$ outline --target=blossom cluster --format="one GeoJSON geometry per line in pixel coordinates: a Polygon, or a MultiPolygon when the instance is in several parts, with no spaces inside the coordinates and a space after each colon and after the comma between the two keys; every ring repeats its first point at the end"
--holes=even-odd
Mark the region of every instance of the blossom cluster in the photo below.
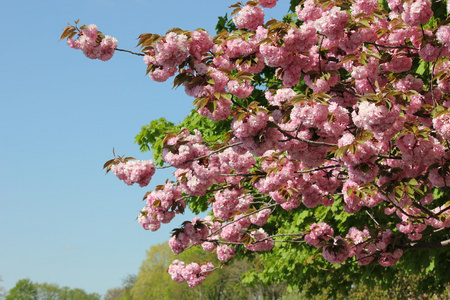
{"type": "Polygon", "coordinates": [[[190,287],[194,287],[200,285],[206,279],[205,275],[209,275],[214,268],[211,262],[204,264],[200,265],[197,263],[186,264],[178,260],[174,260],[168,269],[168,272],[171,276],[174,281],[178,282],[182,282],[186,281],[190,287]]]}
{"type": "Polygon", "coordinates": [[[402,255],[404,250],[396,249],[392,252],[388,252],[388,246],[393,242],[394,238],[392,231],[388,229],[377,236],[372,236],[366,226],[362,231],[354,227],[350,228],[345,238],[338,236],[334,236],[334,230],[327,224],[323,222],[317,224],[315,223],[310,226],[310,232],[305,235],[305,241],[309,244],[317,248],[322,249],[323,257],[330,262],[334,264],[341,264],[351,257],[356,257],[356,262],[360,265],[365,265],[370,263],[377,257],[380,264],[385,267],[395,265],[402,255]]]}
{"type": "Polygon", "coordinates": [[[148,185],[152,177],[155,172],[155,166],[152,160],[139,161],[141,160],[130,160],[126,162],[121,162],[115,165],[111,165],[111,170],[119,179],[124,181],[128,185],[132,185],[136,183],[143,187],[148,185]]]}
{"type": "Polygon", "coordinates": [[[110,36],[104,36],[99,34],[97,26],[95,24],[91,24],[82,28],[80,32],[80,36],[75,40],[71,38],[68,39],[67,42],[70,47],[74,49],[81,49],[85,55],[87,57],[91,59],[99,59],[105,61],[111,59],[117,46],[117,39],[110,36]]]}
{"type": "Polygon", "coordinates": [[[142,227],[147,230],[155,231],[159,229],[162,223],[169,223],[175,216],[175,214],[184,212],[185,206],[185,202],[181,195],[181,188],[171,183],[167,183],[167,184],[155,191],[148,193],[146,200],[146,205],[141,212],[141,215],[137,218],[142,227]]]}

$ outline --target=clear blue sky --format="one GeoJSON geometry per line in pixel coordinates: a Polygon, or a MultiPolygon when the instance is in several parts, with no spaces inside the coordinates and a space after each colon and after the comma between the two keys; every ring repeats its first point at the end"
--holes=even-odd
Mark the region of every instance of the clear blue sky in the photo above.
{"type": "MultiPolygon", "coordinates": [[[[79,19],[81,24],[96,23],[101,31],[118,39],[120,48],[134,50],[139,34],[146,32],[164,34],[169,28],[176,27],[191,30],[201,27],[213,33],[217,17],[231,11],[228,7],[235,1],[201,0],[188,1],[132,0],[82,0],[76,1],[54,0],[43,1],[17,0],[13,1],[0,1],[0,64],[0,157],[0,275],[3,280],[0,286],[11,289],[19,279],[28,278],[35,282],[47,282],[104,294],[107,289],[121,285],[122,279],[129,274],[136,274],[150,246],[168,240],[171,229],[193,215],[182,216],[154,233],[143,230],[135,219],[144,204],[141,200],[145,192],[171,176],[171,171],[157,172],[148,188],[129,187],[112,175],[104,176],[103,163],[111,158],[113,146],[119,154],[148,160],[150,153],[140,153],[133,139],[142,126],[159,117],[165,117],[174,122],[180,121],[190,110],[193,99],[185,95],[182,89],[172,90],[170,83],[155,83],[145,76],[145,65],[140,57],[118,52],[109,62],[94,61],[84,57],[81,51],[70,49],[59,37],[67,23],[79,19]]],[[[287,12],[289,0],[280,0],[278,7],[266,11],[266,17],[278,18],[287,12]]]]}

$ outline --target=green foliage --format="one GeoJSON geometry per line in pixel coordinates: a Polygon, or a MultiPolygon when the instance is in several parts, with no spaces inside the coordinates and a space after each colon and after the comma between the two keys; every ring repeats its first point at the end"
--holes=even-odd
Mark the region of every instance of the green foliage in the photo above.
{"type": "MultiPolygon", "coordinates": [[[[200,131],[204,140],[212,144],[217,143],[221,140],[223,141],[225,132],[230,129],[231,120],[227,120],[216,122],[210,120],[199,115],[196,110],[192,110],[190,114],[183,121],[176,125],[173,123],[168,121],[164,118],[152,121],[149,125],[143,126],[141,131],[135,138],[135,142],[140,146],[140,150],[144,152],[147,151],[152,150],[152,156],[156,165],[162,166],[164,162],[162,159],[163,145],[163,141],[166,137],[167,133],[172,132],[179,133],[183,128],[196,129],[200,131]]],[[[208,194],[200,197],[191,197],[186,201],[191,211],[197,214],[205,211],[208,207],[208,200],[213,194],[208,194]]]]}
{"type": "Polygon", "coordinates": [[[300,3],[301,2],[303,1],[301,0],[291,0],[290,3],[289,12],[291,12],[295,13],[295,9],[300,3]]]}
{"type": "Polygon", "coordinates": [[[108,290],[105,296],[104,295],[104,300],[110,300],[125,299],[125,289],[121,287],[117,287],[109,289],[108,290]]]}
{"type": "MultiPolygon", "coordinates": [[[[0,299],[5,299],[6,295],[6,292],[4,287],[2,286],[0,286],[0,299]]],[[[4,280],[2,279],[0,275],[0,282],[4,280]]]]}
{"type": "Polygon", "coordinates": [[[222,17],[219,16],[218,18],[218,22],[215,29],[217,34],[224,30],[228,31],[226,32],[230,32],[236,30],[237,30],[237,28],[234,24],[233,20],[232,19],[228,19],[228,14],[224,14],[226,15],[222,17]]]}
{"type": "Polygon", "coordinates": [[[135,300],[146,299],[164,300],[177,299],[247,299],[250,297],[258,297],[258,295],[263,299],[268,299],[268,295],[279,294],[285,289],[285,285],[273,286],[270,285],[266,286],[257,280],[252,287],[244,287],[242,282],[239,278],[240,274],[247,271],[254,266],[247,261],[236,261],[223,268],[218,270],[207,276],[205,282],[201,285],[194,288],[189,288],[186,283],[179,283],[172,281],[170,276],[167,272],[167,267],[175,259],[188,262],[195,261],[200,263],[210,260],[215,266],[219,266],[220,262],[216,259],[213,253],[205,252],[199,247],[194,247],[175,257],[167,243],[163,243],[151,247],[147,254],[146,258],[141,265],[139,273],[134,284],[131,289],[130,298],[117,298],[120,299],[131,299],[135,300]]]}
{"type": "Polygon", "coordinates": [[[156,165],[162,166],[164,162],[161,157],[162,156],[163,142],[166,136],[166,133],[173,132],[177,133],[185,128],[198,129],[202,134],[204,140],[213,143],[217,142],[223,135],[223,132],[230,128],[231,121],[227,120],[218,122],[214,122],[199,115],[196,110],[192,110],[190,114],[183,121],[176,125],[174,123],[167,121],[164,117],[157,120],[153,120],[149,125],[143,126],[140,133],[135,137],[135,141],[139,146],[141,151],[144,152],[152,150],[152,156],[154,159],[156,165]]]}
{"type": "MultiPolygon", "coordinates": [[[[405,250],[403,257],[395,266],[387,268],[377,264],[370,264],[366,266],[360,266],[353,262],[346,263],[341,266],[331,264],[324,259],[321,252],[305,243],[303,239],[297,243],[276,243],[272,251],[265,253],[261,253],[261,262],[265,268],[260,271],[251,271],[245,274],[243,281],[247,283],[260,280],[273,283],[288,282],[291,288],[301,288],[301,294],[308,299],[328,299],[328,297],[345,298],[351,295],[351,299],[366,299],[365,297],[359,298],[354,297],[355,286],[378,290],[379,295],[395,295],[394,299],[404,299],[400,295],[410,295],[407,297],[417,297],[425,294],[429,295],[431,291],[438,295],[444,295],[450,281],[450,274],[447,269],[450,264],[450,254],[447,248],[405,250]],[[407,285],[398,284],[397,278],[412,278],[416,278],[407,285]]],[[[323,221],[338,229],[337,235],[346,233],[349,227],[353,226],[362,229],[366,220],[359,214],[347,214],[338,208],[341,200],[337,199],[331,207],[319,207],[305,210],[301,207],[289,212],[277,212],[278,216],[270,219],[264,229],[272,234],[286,234],[306,231],[309,225],[315,222],[323,221]]],[[[424,240],[429,242],[446,240],[447,230],[442,230],[441,234],[435,234],[424,240]]],[[[388,217],[370,209],[366,211],[372,215],[376,215],[380,224],[387,224],[386,220],[379,217],[388,217]]],[[[448,197],[445,191],[440,190],[435,192],[436,197],[448,197]]],[[[378,299],[374,295],[373,299],[378,299]]]]}
{"type": "Polygon", "coordinates": [[[169,122],[164,118],[159,118],[161,119],[151,121],[150,125],[143,126],[140,133],[135,137],[135,141],[139,146],[142,152],[150,151],[152,148],[153,156],[156,165],[163,166],[163,161],[161,157],[162,151],[162,142],[165,137],[165,133],[175,130],[175,123],[169,122]]]}
{"type": "Polygon", "coordinates": [[[118,287],[111,289],[108,290],[104,300],[132,300],[133,298],[132,294],[131,293],[134,286],[136,283],[137,277],[138,276],[129,274],[123,279],[122,283],[122,287],[118,287]]]}
{"type": "Polygon", "coordinates": [[[23,279],[18,281],[14,287],[10,290],[8,295],[6,296],[6,300],[36,300],[38,299],[38,295],[37,290],[34,285],[32,281],[29,279],[23,279]]]}
{"type": "Polygon", "coordinates": [[[431,7],[434,13],[430,20],[425,26],[426,27],[429,25],[434,26],[431,28],[436,28],[438,24],[442,22],[447,19],[447,3],[444,1],[432,1],[432,7],[431,7]]]}
{"type": "MultiPolygon", "coordinates": [[[[418,265],[418,271],[399,266],[387,268],[378,265],[370,265],[364,269],[358,268],[353,264],[347,264],[341,267],[330,267],[318,252],[302,242],[297,244],[289,243],[277,243],[276,255],[265,253],[255,255],[253,260],[235,260],[207,276],[203,284],[194,288],[189,288],[186,283],[179,283],[172,281],[166,267],[175,259],[183,261],[200,263],[211,260],[216,267],[221,263],[216,259],[215,254],[203,251],[200,247],[194,247],[178,255],[174,255],[167,243],[151,246],[137,276],[128,276],[123,287],[109,290],[104,300],[137,300],[152,299],[159,300],[182,299],[280,299],[284,300],[305,299],[413,299],[449,299],[450,289],[448,284],[437,290],[433,282],[436,276],[448,276],[448,253],[445,261],[440,254],[431,259],[433,265],[426,269],[418,265]],[[239,278],[241,273],[245,273],[245,277],[239,278]],[[436,268],[441,268],[438,273],[436,268]]],[[[290,220],[292,227],[300,226],[306,220],[312,217],[310,213],[299,210],[294,220],[290,220]]],[[[423,256],[430,255],[424,252],[416,258],[426,261],[423,256]]]]}
{"type": "Polygon", "coordinates": [[[7,295],[6,300],[75,300],[100,300],[101,296],[95,293],[87,294],[84,290],[76,288],[75,289],[71,289],[67,287],[60,287],[56,284],[40,283],[34,283],[27,279],[22,279],[17,282],[14,288],[10,290],[9,294],[7,295]]]}

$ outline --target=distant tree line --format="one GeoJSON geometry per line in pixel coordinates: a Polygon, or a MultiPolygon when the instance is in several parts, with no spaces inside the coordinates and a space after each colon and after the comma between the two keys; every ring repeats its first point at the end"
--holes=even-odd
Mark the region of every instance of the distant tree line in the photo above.
{"type": "MultiPolygon", "coordinates": [[[[20,279],[16,284],[6,295],[5,300],[99,300],[103,297],[95,292],[90,294],[79,288],[72,289],[68,287],[61,287],[56,284],[40,283],[35,283],[28,279],[20,279]]],[[[1,289],[0,292],[1,295],[1,289]]]]}
{"type": "MultiPolygon", "coordinates": [[[[138,275],[128,275],[124,280],[122,286],[109,289],[103,300],[143,300],[147,299],[158,300],[186,299],[205,300],[220,300],[231,299],[254,300],[258,299],[271,300],[287,300],[308,299],[323,300],[330,299],[330,291],[325,289],[321,291],[315,291],[315,296],[306,292],[317,281],[326,281],[327,278],[310,277],[310,285],[303,290],[299,289],[289,289],[286,283],[282,282],[275,284],[270,284],[260,281],[257,276],[251,276],[252,272],[258,272],[264,269],[263,261],[256,257],[251,261],[237,260],[233,263],[212,273],[208,276],[203,284],[192,289],[186,284],[180,284],[171,280],[171,276],[167,272],[167,266],[175,259],[186,261],[195,261],[199,263],[208,260],[212,260],[214,264],[219,265],[214,253],[207,253],[198,247],[194,247],[178,255],[173,254],[167,243],[151,246],[139,270],[138,275]],[[244,272],[245,276],[241,276],[244,272]]],[[[360,284],[354,286],[350,295],[339,294],[331,299],[384,299],[450,299],[450,286],[446,289],[444,293],[436,294],[432,290],[427,294],[419,293],[417,287],[426,276],[408,274],[407,272],[398,273],[398,278],[388,290],[375,281],[372,286],[360,284]]]]}
{"type": "MultiPolygon", "coordinates": [[[[124,278],[122,286],[109,289],[102,299],[107,300],[170,300],[174,299],[181,300],[223,300],[228,299],[257,300],[291,300],[304,299],[323,300],[330,299],[330,291],[326,289],[319,291],[314,291],[314,295],[306,292],[318,281],[326,281],[327,278],[311,277],[309,284],[302,289],[298,288],[290,289],[285,282],[270,284],[263,282],[256,276],[250,274],[264,270],[263,260],[256,256],[251,262],[246,260],[236,260],[232,264],[218,270],[209,276],[203,284],[192,289],[186,284],[180,284],[172,280],[166,269],[168,264],[175,259],[201,262],[211,260],[218,265],[214,253],[208,253],[197,247],[192,248],[178,255],[173,254],[166,242],[150,247],[137,275],[129,275],[124,278]],[[245,276],[238,276],[245,273],[245,276]]],[[[443,293],[437,294],[431,290],[427,293],[421,293],[417,287],[426,278],[425,269],[423,275],[400,273],[390,288],[386,289],[375,280],[372,285],[356,284],[348,295],[338,293],[333,299],[402,299],[433,299],[446,300],[450,299],[450,289],[449,285],[443,293]]],[[[89,293],[77,288],[61,287],[56,284],[40,283],[33,282],[29,279],[22,279],[8,292],[0,285],[0,300],[101,300],[102,296],[96,293],[89,293]]]]}

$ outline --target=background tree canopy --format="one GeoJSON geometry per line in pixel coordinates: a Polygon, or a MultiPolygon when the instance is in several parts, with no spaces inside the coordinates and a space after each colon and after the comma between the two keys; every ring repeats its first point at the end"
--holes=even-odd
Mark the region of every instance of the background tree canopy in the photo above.
{"type": "Polygon", "coordinates": [[[34,283],[29,279],[22,279],[17,282],[15,286],[9,292],[6,297],[6,300],[99,300],[102,298],[99,294],[93,293],[87,293],[83,290],[78,288],[72,289],[68,287],[61,287],[56,284],[40,283],[34,283]]]}
{"type": "MultiPolygon", "coordinates": [[[[105,297],[105,300],[125,300],[162,299],[166,300],[175,299],[215,299],[219,300],[232,299],[277,299],[286,300],[309,299],[323,300],[330,299],[333,287],[320,289],[316,283],[326,281],[328,277],[320,277],[321,274],[312,274],[304,286],[290,287],[283,282],[277,284],[265,283],[252,273],[259,272],[265,268],[265,261],[258,256],[251,260],[237,260],[207,277],[203,284],[194,288],[190,288],[186,285],[182,285],[172,280],[167,272],[167,264],[176,259],[192,261],[212,260],[217,263],[215,256],[194,247],[179,255],[174,255],[166,242],[152,247],[147,252],[146,259],[143,261],[137,276],[130,275],[125,278],[123,286],[110,289],[105,297]]],[[[410,274],[400,269],[395,272],[395,279],[390,285],[382,285],[379,281],[375,280],[368,284],[362,282],[353,285],[350,291],[342,293],[338,290],[333,293],[336,299],[403,299],[426,298],[450,299],[450,289],[448,285],[442,293],[432,290],[421,292],[419,288],[425,278],[424,274],[410,274]]]]}

